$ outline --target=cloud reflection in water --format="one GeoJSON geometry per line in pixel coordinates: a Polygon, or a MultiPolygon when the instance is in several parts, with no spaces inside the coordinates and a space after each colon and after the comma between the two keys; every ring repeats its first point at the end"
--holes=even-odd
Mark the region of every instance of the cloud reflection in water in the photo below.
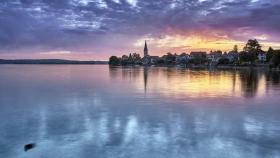
{"type": "Polygon", "coordinates": [[[2,76],[1,85],[6,91],[0,91],[1,116],[0,131],[1,136],[0,141],[1,146],[0,157],[136,157],[236,157],[278,157],[279,153],[280,126],[278,98],[280,92],[277,74],[272,74],[268,72],[226,71],[202,71],[182,70],[174,68],[152,68],[148,69],[136,68],[123,68],[110,69],[106,66],[41,66],[37,67],[31,66],[25,66],[18,69],[6,70],[12,67],[0,68],[2,76]],[[21,147],[28,142],[36,142],[36,148],[25,153],[21,147]],[[203,79],[212,84],[221,84],[225,86],[210,85],[204,89],[199,86],[203,79]],[[260,83],[266,85],[260,88],[260,83]],[[49,75],[44,75],[47,71],[49,75]]]}

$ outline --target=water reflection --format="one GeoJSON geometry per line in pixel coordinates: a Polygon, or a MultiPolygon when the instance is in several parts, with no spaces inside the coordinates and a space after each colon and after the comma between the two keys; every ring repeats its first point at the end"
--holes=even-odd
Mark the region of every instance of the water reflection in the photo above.
{"type": "MultiPolygon", "coordinates": [[[[27,153],[28,157],[39,157],[43,155],[46,157],[58,157],[63,151],[63,156],[70,157],[89,157],[93,155],[99,157],[175,157],[187,155],[190,157],[272,157],[280,154],[279,150],[279,122],[270,122],[275,116],[266,117],[266,121],[255,116],[241,117],[238,112],[227,109],[216,110],[210,109],[191,109],[180,108],[168,113],[161,111],[156,112],[157,116],[156,118],[148,114],[129,114],[124,111],[120,114],[116,115],[113,111],[103,112],[94,114],[81,110],[77,112],[72,112],[70,116],[64,114],[68,112],[62,112],[60,116],[55,116],[51,113],[55,112],[51,108],[46,111],[48,119],[40,119],[33,127],[43,124],[47,125],[46,129],[42,131],[34,129],[30,131],[33,134],[24,138],[18,136],[14,147],[18,148],[21,146],[16,143],[22,144],[27,140],[31,138],[38,143],[38,147],[27,153]],[[45,137],[40,137],[37,133],[45,133],[45,137]]],[[[16,149],[11,151],[17,154],[22,155],[22,151],[16,149]]],[[[138,107],[135,111],[145,110],[138,107]]],[[[22,119],[35,119],[31,117],[28,118],[22,117],[22,119]]],[[[90,111],[100,111],[94,108],[90,111]]],[[[31,126],[30,124],[22,124],[25,126],[31,126]]],[[[11,138],[4,138],[6,142],[11,138]]],[[[6,150],[1,153],[6,153],[6,150]]],[[[17,125],[14,129],[16,131],[17,125]]]]}
{"type": "Polygon", "coordinates": [[[246,70],[248,71],[244,70],[246,71],[242,71],[239,76],[240,77],[241,85],[242,92],[243,92],[245,97],[254,97],[256,94],[258,89],[260,76],[258,76],[258,74],[257,70],[246,70]]]}
{"type": "Polygon", "coordinates": [[[280,93],[279,82],[279,74],[265,71],[252,72],[248,70],[236,71],[219,71],[191,70],[172,68],[109,68],[105,66],[25,66],[7,71],[8,67],[0,67],[1,78],[0,105],[0,157],[114,157],[169,157],[227,157],[231,158],[248,157],[260,158],[265,157],[277,157],[280,153],[280,120],[279,116],[280,110],[278,97],[280,93]],[[36,148],[24,153],[23,146],[31,142],[36,143],[36,148]]]}
{"type": "Polygon", "coordinates": [[[148,67],[144,67],[144,71],[143,69],[144,73],[143,77],[144,75],[144,84],[145,94],[147,90],[148,76],[148,67]]]}
{"type": "Polygon", "coordinates": [[[128,67],[123,68],[115,67],[110,67],[110,74],[112,78],[117,77],[119,71],[121,71],[122,79],[126,82],[134,82],[137,87],[141,89],[142,85],[145,93],[146,93],[148,88],[150,91],[161,89],[161,93],[168,93],[169,96],[175,94],[180,96],[181,95],[189,97],[202,97],[202,93],[204,97],[218,97],[227,95],[230,96],[242,96],[248,98],[255,97],[259,94],[260,95],[265,95],[265,91],[271,87],[269,86],[279,87],[280,81],[280,74],[277,72],[272,72],[261,70],[252,69],[236,70],[229,70],[225,71],[219,70],[191,70],[179,68],[152,68],[146,67],[142,68],[128,67]],[[143,77],[143,82],[139,81],[141,74],[143,77]],[[149,81],[148,76],[152,76],[149,81]],[[130,81],[126,80],[129,78],[130,81]]]}
{"type": "Polygon", "coordinates": [[[269,83],[270,82],[271,85],[279,85],[280,83],[280,73],[278,72],[279,73],[275,72],[266,72],[265,76],[266,74],[266,79],[269,83]]]}

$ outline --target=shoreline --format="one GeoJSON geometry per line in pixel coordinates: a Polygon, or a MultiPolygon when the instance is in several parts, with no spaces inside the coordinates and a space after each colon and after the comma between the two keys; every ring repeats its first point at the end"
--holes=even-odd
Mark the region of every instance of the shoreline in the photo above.
{"type": "Polygon", "coordinates": [[[177,68],[194,69],[203,69],[212,70],[210,69],[217,70],[252,70],[250,69],[257,70],[264,70],[275,71],[279,71],[280,73],[280,68],[271,68],[268,66],[236,66],[226,65],[214,66],[196,65],[186,65],[188,66],[180,65],[108,65],[111,67],[164,67],[177,68]]]}
{"type": "Polygon", "coordinates": [[[259,70],[264,70],[275,71],[280,72],[280,68],[271,68],[267,65],[246,66],[242,66],[222,65],[216,66],[200,65],[166,65],[162,64],[156,65],[111,65],[107,63],[109,62],[103,61],[74,61],[68,62],[62,63],[64,62],[59,63],[51,62],[27,62],[23,63],[19,62],[10,62],[4,63],[0,61],[0,65],[107,65],[110,67],[161,67],[180,68],[191,69],[216,70],[246,70],[250,69],[259,70]]]}
{"type": "Polygon", "coordinates": [[[33,65],[45,65],[43,64],[50,65],[84,65],[90,65],[103,64],[108,64],[108,61],[86,61],[74,60],[56,59],[0,59],[0,65],[7,64],[11,64],[20,65],[24,64],[33,65]]]}

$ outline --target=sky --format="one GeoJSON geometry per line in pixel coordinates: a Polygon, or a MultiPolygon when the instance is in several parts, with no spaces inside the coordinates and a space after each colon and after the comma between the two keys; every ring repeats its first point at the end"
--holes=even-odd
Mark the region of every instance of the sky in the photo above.
{"type": "Polygon", "coordinates": [[[108,60],[109,56],[114,55],[118,56],[134,52],[143,54],[144,41],[147,40],[150,55],[162,55],[170,52],[179,54],[183,52],[219,50],[226,51],[232,50],[235,44],[239,46],[240,51],[248,39],[256,39],[262,44],[264,51],[270,46],[276,49],[280,49],[280,0],[0,0],[0,58],[8,59],[37,58],[54,58],[84,60],[108,60]]]}

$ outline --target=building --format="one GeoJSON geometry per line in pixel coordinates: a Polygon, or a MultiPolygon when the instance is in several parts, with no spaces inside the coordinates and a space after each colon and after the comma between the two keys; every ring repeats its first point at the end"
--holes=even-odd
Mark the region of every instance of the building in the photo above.
{"type": "Polygon", "coordinates": [[[144,53],[144,57],[148,57],[149,56],[148,51],[148,49],[147,44],[145,39],[144,53]]]}
{"type": "Polygon", "coordinates": [[[183,53],[179,55],[176,55],[176,63],[179,64],[186,64],[190,59],[190,55],[187,54],[187,53],[183,53]]]}
{"type": "Polygon", "coordinates": [[[223,55],[221,51],[213,51],[215,52],[210,52],[209,56],[208,54],[207,57],[211,62],[217,62],[221,59],[223,55]]]}
{"type": "Polygon", "coordinates": [[[153,64],[157,64],[160,59],[160,57],[156,56],[150,56],[150,63],[153,64]]]}
{"type": "Polygon", "coordinates": [[[147,44],[145,39],[144,52],[144,56],[142,60],[144,65],[148,65],[151,64],[151,59],[148,52],[148,49],[147,44]]]}
{"type": "Polygon", "coordinates": [[[228,59],[230,63],[234,63],[238,61],[238,52],[234,51],[229,51],[231,52],[228,52],[226,56],[224,57],[228,59]]]}
{"type": "Polygon", "coordinates": [[[261,62],[265,62],[266,60],[266,53],[262,51],[258,52],[258,60],[261,62]]]}
{"type": "Polygon", "coordinates": [[[190,55],[191,59],[196,58],[206,58],[206,54],[208,53],[204,52],[191,52],[190,55]]]}

